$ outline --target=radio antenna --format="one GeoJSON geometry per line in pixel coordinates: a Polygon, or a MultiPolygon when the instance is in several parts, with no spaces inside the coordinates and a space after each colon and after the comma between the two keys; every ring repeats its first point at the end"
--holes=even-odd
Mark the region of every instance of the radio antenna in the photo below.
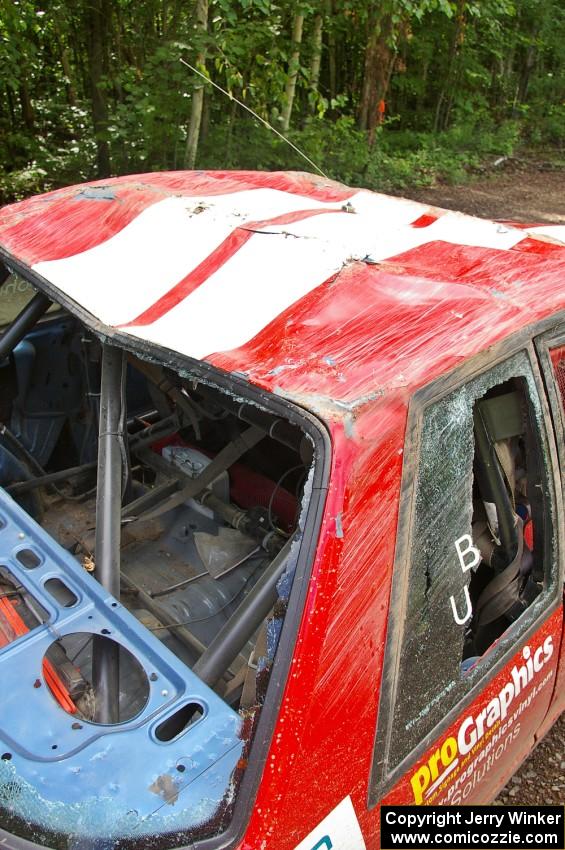
{"type": "Polygon", "coordinates": [[[267,121],[247,105],[231,94],[196,68],[182,58],[178,60],[208,83],[217,89],[230,99],[234,101],[285,142],[318,172],[323,178],[330,179],[306,154],[267,121]]]}

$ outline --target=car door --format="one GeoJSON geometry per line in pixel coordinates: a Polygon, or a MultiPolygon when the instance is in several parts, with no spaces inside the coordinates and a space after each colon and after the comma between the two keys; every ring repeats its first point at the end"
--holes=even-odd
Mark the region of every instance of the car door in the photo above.
{"type": "Polygon", "coordinates": [[[369,803],[455,804],[489,802],[528,753],[550,704],[555,683],[563,620],[561,541],[563,537],[561,488],[552,425],[534,347],[525,337],[520,348],[505,346],[478,358],[453,374],[418,392],[410,407],[394,573],[369,803]]]}

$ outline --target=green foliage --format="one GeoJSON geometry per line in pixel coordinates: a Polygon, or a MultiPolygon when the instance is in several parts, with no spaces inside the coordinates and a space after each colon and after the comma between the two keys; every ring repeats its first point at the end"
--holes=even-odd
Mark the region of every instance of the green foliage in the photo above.
{"type": "Polygon", "coordinates": [[[278,129],[291,62],[293,20],[299,10],[305,13],[289,139],[334,179],[385,190],[468,179],[485,159],[511,154],[523,144],[563,148],[565,136],[565,7],[560,0],[327,0],[307,0],[299,6],[290,0],[209,0],[208,31],[195,26],[195,0],[140,0],[136,5],[127,0],[0,0],[0,195],[4,200],[97,176],[101,146],[107,145],[112,174],[183,167],[194,90],[206,87],[196,166],[211,168],[311,169],[293,150],[236,104],[236,97],[278,129]],[[369,123],[375,124],[375,105],[384,94],[366,86],[371,62],[390,63],[384,78],[385,121],[369,131],[359,129],[362,98],[370,91],[369,123]],[[234,97],[227,98],[180,63],[182,56],[234,97]],[[322,17],[321,67],[317,72],[316,24],[322,17]],[[92,24],[94,7],[99,10],[97,43],[92,24]],[[100,94],[96,115],[93,93],[100,94]],[[371,43],[381,51],[368,52],[371,43]]]}
{"type": "MultiPolygon", "coordinates": [[[[467,181],[479,167],[483,158],[513,154],[518,137],[518,123],[511,120],[497,128],[472,125],[455,126],[439,136],[430,132],[398,131],[384,127],[378,134],[375,144],[370,148],[365,133],[358,131],[352,118],[342,117],[333,122],[311,119],[303,129],[291,133],[288,137],[332,178],[350,184],[386,191],[406,188],[431,186],[438,182],[455,183],[467,181]]],[[[210,135],[201,149],[201,167],[206,168],[235,168],[269,170],[303,170],[309,166],[292,149],[276,136],[267,132],[246,116],[235,121],[231,129],[222,124],[210,135]]]]}

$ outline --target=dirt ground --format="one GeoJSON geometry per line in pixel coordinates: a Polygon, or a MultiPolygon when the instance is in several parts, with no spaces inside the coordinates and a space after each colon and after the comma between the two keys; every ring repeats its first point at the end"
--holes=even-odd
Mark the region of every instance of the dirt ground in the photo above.
{"type": "MultiPolygon", "coordinates": [[[[468,185],[458,186],[444,186],[402,192],[405,196],[436,206],[454,209],[483,217],[532,223],[550,223],[565,224],[565,170],[540,171],[516,167],[505,167],[501,173],[489,178],[482,178],[468,185]]],[[[500,805],[519,804],[565,804],[565,713],[502,791],[495,802],[500,805]]]]}
{"type": "Polygon", "coordinates": [[[459,210],[476,216],[531,223],[547,223],[565,224],[565,168],[554,167],[549,170],[533,170],[528,166],[510,162],[488,177],[477,180],[465,185],[451,186],[447,185],[424,189],[406,190],[402,193],[408,197],[437,206],[459,210]]]}

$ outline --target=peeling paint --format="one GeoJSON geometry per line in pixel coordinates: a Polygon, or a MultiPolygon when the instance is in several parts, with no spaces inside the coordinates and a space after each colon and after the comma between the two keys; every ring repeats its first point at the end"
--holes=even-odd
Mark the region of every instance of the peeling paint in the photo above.
{"type": "Polygon", "coordinates": [[[282,364],[271,369],[268,373],[269,376],[277,376],[285,371],[294,369],[298,368],[298,364],[293,364],[287,363],[289,364],[282,364]]]}
{"type": "Polygon", "coordinates": [[[177,802],[179,794],[178,785],[169,774],[162,774],[149,786],[148,790],[153,793],[159,796],[169,805],[173,805],[177,802]]]}
{"type": "Polygon", "coordinates": [[[342,513],[337,513],[335,520],[336,534],[336,538],[342,539],[344,535],[342,521],[342,513]]]}
{"type": "Polygon", "coordinates": [[[76,194],[76,199],[95,200],[116,200],[116,193],[114,188],[110,186],[100,186],[98,187],[87,187],[76,194]]]}

